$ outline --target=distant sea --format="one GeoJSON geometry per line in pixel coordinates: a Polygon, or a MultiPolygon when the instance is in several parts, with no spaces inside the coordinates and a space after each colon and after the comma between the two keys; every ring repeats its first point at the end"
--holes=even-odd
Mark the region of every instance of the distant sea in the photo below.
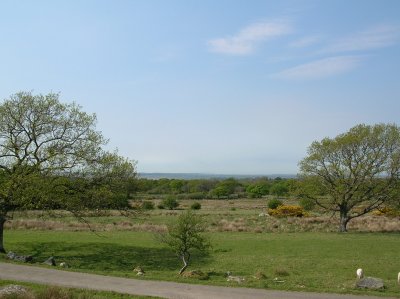
{"type": "Polygon", "coordinates": [[[153,179],[155,180],[164,178],[169,179],[183,179],[187,180],[202,179],[225,179],[229,178],[242,179],[248,179],[266,177],[273,179],[278,177],[285,178],[294,178],[297,176],[294,174],[265,174],[249,175],[227,174],[218,174],[196,173],[139,173],[139,178],[153,179]]]}

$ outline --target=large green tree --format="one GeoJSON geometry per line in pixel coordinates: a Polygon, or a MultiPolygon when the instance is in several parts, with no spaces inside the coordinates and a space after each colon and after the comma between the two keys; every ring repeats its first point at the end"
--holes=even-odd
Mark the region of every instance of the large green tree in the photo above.
{"type": "Polygon", "coordinates": [[[3,233],[4,223],[9,220],[13,211],[28,209],[50,209],[57,208],[66,209],[77,215],[86,208],[98,208],[127,206],[126,194],[120,192],[129,192],[127,188],[136,175],[135,164],[119,156],[115,153],[109,153],[103,150],[106,141],[100,132],[96,131],[96,117],[83,112],[77,104],[64,104],[59,101],[59,95],[52,93],[45,95],[34,95],[29,92],[20,92],[5,100],[0,106],[0,252],[5,252],[3,244],[3,233]],[[122,197],[126,199],[117,201],[122,197]]]}
{"type": "Polygon", "coordinates": [[[340,213],[340,232],[347,232],[347,225],[350,220],[363,215],[381,206],[385,203],[399,199],[400,151],[400,128],[394,124],[363,125],[363,123],[352,128],[347,132],[334,138],[325,138],[320,141],[314,141],[308,149],[308,156],[299,163],[303,185],[301,192],[303,196],[311,198],[321,207],[327,210],[340,213]]]}

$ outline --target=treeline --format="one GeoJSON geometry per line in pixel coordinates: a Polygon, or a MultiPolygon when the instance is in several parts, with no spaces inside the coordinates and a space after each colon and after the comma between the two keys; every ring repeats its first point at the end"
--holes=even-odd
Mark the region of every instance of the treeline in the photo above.
{"type": "Polygon", "coordinates": [[[284,196],[289,196],[295,194],[298,184],[297,179],[286,179],[278,177],[272,179],[265,177],[251,179],[237,179],[233,178],[223,179],[197,179],[193,180],[173,179],[162,179],[154,180],[142,178],[137,179],[135,183],[136,192],[140,194],[160,195],[175,194],[178,198],[199,199],[209,198],[214,199],[239,198],[247,197],[252,198],[260,198],[267,195],[284,196]]]}

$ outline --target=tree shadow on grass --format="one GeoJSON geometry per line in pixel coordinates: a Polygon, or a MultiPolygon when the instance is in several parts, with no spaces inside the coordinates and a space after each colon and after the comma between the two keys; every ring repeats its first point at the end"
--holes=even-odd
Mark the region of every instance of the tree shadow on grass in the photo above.
{"type": "MultiPolygon", "coordinates": [[[[180,268],[181,262],[174,253],[165,248],[153,248],[104,243],[99,242],[95,243],[83,243],[43,242],[30,243],[32,242],[22,242],[17,245],[25,253],[33,256],[33,263],[42,263],[51,256],[55,257],[56,262],[65,262],[73,269],[86,270],[100,272],[104,271],[109,272],[128,272],[132,273],[134,267],[140,265],[147,271],[175,271],[180,268]]],[[[192,267],[207,264],[209,261],[209,256],[204,254],[195,254],[193,260],[192,267]]]]}

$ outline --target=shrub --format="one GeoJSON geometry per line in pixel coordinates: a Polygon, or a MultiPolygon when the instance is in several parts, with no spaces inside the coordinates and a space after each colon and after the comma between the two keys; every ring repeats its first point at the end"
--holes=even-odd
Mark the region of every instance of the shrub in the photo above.
{"type": "Polygon", "coordinates": [[[277,199],[272,199],[268,201],[267,205],[269,209],[275,209],[280,206],[284,204],[283,203],[281,200],[277,199]]]}
{"type": "Polygon", "coordinates": [[[271,216],[280,217],[301,217],[306,215],[306,214],[303,208],[299,206],[289,205],[281,205],[274,209],[269,209],[268,212],[271,216]]]}
{"type": "Polygon", "coordinates": [[[373,215],[378,216],[395,217],[400,216],[400,211],[393,208],[388,207],[384,207],[374,211],[373,210],[373,215]]]}
{"type": "Polygon", "coordinates": [[[198,202],[194,202],[191,206],[190,208],[193,210],[197,210],[201,209],[201,204],[198,202]]]}
{"type": "Polygon", "coordinates": [[[315,205],[315,201],[311,199],[307,198],[301,198],[299,202],[299,205],[306,211],[310,211],[314,209],[315,205]]]}
{"type": "Polygon", "coordinates": [[[188,198],[187,195],[188,194],[179,194],[175,195],[175,198],[179,200],[184,200],[188,198]]]}
{"type": "Polygon", "coordinates": [[[157,205],[157,208],[160,209],[165,209],[164,205],[160,203],[160,204],[157,205]]]}
{"type": "Polygon", "coordinates": [[[189,199],[196,199],[198,200],[206,198],[206,194],[202,192],[197,192],[195,193],[189,193],[188,196],[189,199]]]}
{"type": "Polygon", "coordinates": [[[166,208],[172,210],[178,207],[179,205],[179,203],[174,196],[168,196],[164,199],[163,199],[161,204],[166,208]]]}
{"type": "Polygon", "coordinates": [[[151,201],[143,201],[141,207],[144,210],[153,210],[154,208],[154,203],[151,201]]]}

